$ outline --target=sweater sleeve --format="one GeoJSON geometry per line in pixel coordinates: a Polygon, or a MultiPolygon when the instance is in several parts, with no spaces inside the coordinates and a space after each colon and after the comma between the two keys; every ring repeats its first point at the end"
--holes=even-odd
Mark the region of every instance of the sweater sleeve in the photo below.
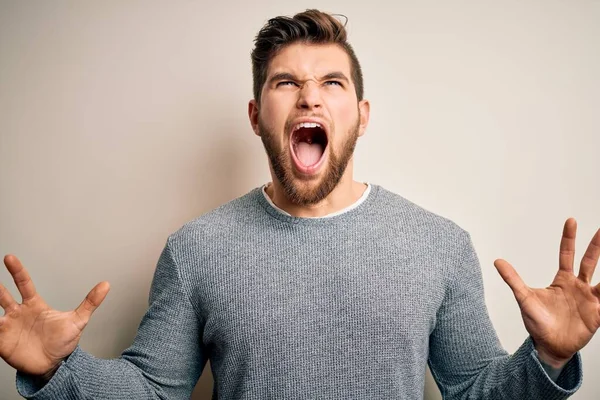
{"type": "Polygon", "coordinates": [[[429,367],[444,399],[540,399],[555,400],[568,398],[580,387],[582,380],[582,370],[579,352],[566,364],[556,381],[551,379],[539,360],[531,337],[528,337],[518,350],[509,356],[500,344],[489,317],[485,302],[481,269],[469,235],[465,233],[465,238],[458,264],[451,273],[454,277],[449,283],[444,301],[438,313],[435,327],[430,337],[429,367]]]}
{"type": "Polygon", "coordinates": [[[109,360],[96,358],[82,350],[79,346],[58,369],[50,381],[41,387],[34,377],[17,372],[16,383],[19,394],[28,399],[50,400],[101,399],[189,399],[203,369],[206,361],[201,344],[201,335],[202,325],[182,285],[177,265],[172,254],[169,239],[158,261],[150,291],[149,307],[142,320],[133,343],[119,358],[109,360]]]}

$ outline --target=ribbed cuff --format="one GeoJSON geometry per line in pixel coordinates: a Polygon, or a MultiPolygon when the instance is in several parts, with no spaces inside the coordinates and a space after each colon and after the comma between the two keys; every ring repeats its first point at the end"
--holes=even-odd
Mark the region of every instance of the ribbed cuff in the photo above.
{"type": "Polygon", "coordinates": [[[581,357],[579,352],[575,354],[563,368],[556,382],[549,376],[540,361],[532,340],[530,336],[525,343],[529,352],[530,359],[532,360],[532,367],[530,371],[536,379],[542,382],[547,382],[540,387],[539,398],[550,400],[561,400],[567,398],[576,392],[581,386],[583,378],[581,357]]]}
{"type": "Polygon", "coordinates": [[[80,393],[73,375],[73,368],[70,367],[75,364],[87,355],[78,345],[73,353],[62,363],[53,376],[45,385],[41,386],[38,377],[22,373],[17,370],[16,377],[16,387],[19,394],[26,399],[43,400],[58,400],[56,399],[74,400],[81,399],[85,397],[80,393]]]}

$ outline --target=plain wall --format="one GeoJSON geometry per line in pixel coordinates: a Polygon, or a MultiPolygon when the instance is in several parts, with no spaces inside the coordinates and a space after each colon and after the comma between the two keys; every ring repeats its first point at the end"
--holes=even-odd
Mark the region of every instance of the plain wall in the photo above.
{"type": "MultiPolygon", "coordinates": [[[[372,120],[355,153],[355,178],[381,185],[434,212],[451,219],[470,232],[481,262],[490,315],[505,348],[513,353],[527,337],[516,301],[493,267],[494,258],[511,261],[529,286],[548,286],[557,270],[559,242],[564,221],[571,215],[579,221],[577,264],[600,221],[600,163],[598,159],[600,144],[600,1],[464,1],[442,2],[384,1],[357,2],[325,0],[319,2],[245,1],[84,1],[0,1],[0,254],[17,254],[29,270],[40,293],[52,307],[63,310],[74,309],[97,282],[108,279],[112,289],[83,334],[80,346],[100,358],[116,357],[131,343],[147,305],[148,293],[156,262],[168,235],[187,221],[270,180],[266,156],[247,119],[247,103],[252,95],[250,55],[255,34],[270,17],[295,13],[313,7],[348,16],[349,37],[363,66],[366,97],[371,100],[372,120]]],[[[585,379],[574,399],[594,399],[600,391],[600,338],[596,336],[582,352],[585,379]]],[[[14,370],[0,361],[0,400],[17,399],[14,370]]],[[[193,399],[210,398],[211,380],[208,364],[193,399]]],[[[0,280],[20,300],[7,270],[0,269],[0,280]]],[[[428,377],[425,399],[439,399],[434,381],[428,377]]]]}

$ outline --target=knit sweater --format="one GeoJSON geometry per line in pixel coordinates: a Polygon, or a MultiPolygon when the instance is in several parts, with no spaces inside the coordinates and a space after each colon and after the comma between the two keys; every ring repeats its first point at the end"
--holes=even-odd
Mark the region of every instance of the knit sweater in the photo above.
{"type": "Polygon", "coordinates": [[[582,385],[581,355],[573,356],[554,383],[540,363],[530,338],[510,357],[500,344],[485,307],[481,270],[469,234],[450,220],[440,217],[375,184],[360,205],[330,218],[303,218],[282,214],[267,201],[259,187],[190,222],[169,236],[156,268],[150,292],[149,307],[142,320],[133,344],[117,359],[98,359],[78,346],[44,387],[39,387],[32,378],[17,371],[17,389],[22,396],[31,399],[188,399],[208,359],[215,379],[212,399],[422,399],[425,373],[428,364],[444,399],[565,399],[582,385]]]}

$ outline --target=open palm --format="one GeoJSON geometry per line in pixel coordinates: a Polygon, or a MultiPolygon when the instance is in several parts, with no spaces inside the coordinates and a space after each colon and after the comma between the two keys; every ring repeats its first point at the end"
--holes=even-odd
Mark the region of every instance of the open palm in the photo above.
{"type": "Polygon", "coordinates": [[[70,355],[76,347],[83,331],[95,309],[101,304],[109,290],[108,282],[101,282],[94,287],[77,309],[73,311],[63,312],[52,309],[37,293],[33,283],[27,271],[21,264],[17,257],[8,254],[3,260],[13,279],[22,297],[22,304],[17,303],[5,287],[0,284],[0,305],[5,311],[5,315],[0,318],[0,357],[13,367],[22,372],[34,375],[44,375],[52,371],[59,365],[60,361],[70,355]]]}
{"type": "Polygon", "coordinates": [[[496,260],[495,265],[503,279],[511,288],[520,307],[526,329],[533,339],[537,350],[544,361],[556,366],[561,366],[586,345],[600,327],[600,284],[592,287],[591,280],[600,256],[600,229],[593,237],[581,261],[578,277],[574,273],[574,263],[576,228],[576,221],[570,217],[565,223],[560,245],[559,270],[550,286],[542,289],[534,289],[527,286],[509,263],[503,260],[496,260]]]}

